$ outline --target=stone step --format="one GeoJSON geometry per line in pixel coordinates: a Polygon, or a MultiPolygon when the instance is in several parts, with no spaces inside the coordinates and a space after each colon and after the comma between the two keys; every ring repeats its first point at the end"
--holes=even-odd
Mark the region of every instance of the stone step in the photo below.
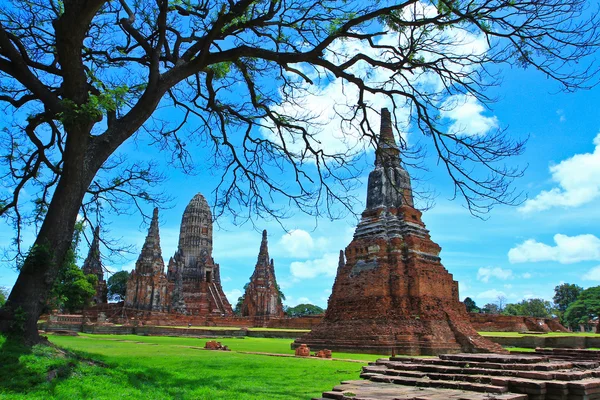
{"type": "Polygon", "coordinates": [[[416,387],[377,382],[365,381],[347,381],[335,387],[322,398],[331,399],[356,400],[528,400],[527,395],[511,393],[504,393],[500,394],[492,393],[471,392],[462,390],[436,388],[416,387]]]}
{"type": "Polygon", "coordinates": [[[483,384],[471,382],[455,381],[437,380],[426,378],[398,376],[394,376],[382,374],[374,374],[368,377],[370,381],[377,382],[391,383],[408,386],[434,388],[441,388],[462,390],[485,393],[504,393],[508,392],[508,387],[483,384]]]}
{"type": "Polygon", "coordinates": [[[473,362],[483,362],[504,363],[508,363],[515,364],[513,363],[527,364],[548,361],[548,357],[537,355],[526,354],[516,355],[509,355],[488,353],[480,354],[461,353],[457,354],[445,354],[438,356],[442,360],[462,361],[473,362]]]}
{"type": "Polygon", "coordinates": [[[462,361],[436,359],[432,358],[433,359],[423,359],[419,362],[422,364],[427,364],[475,368],[481,368],[503,370],[507,370],[544,371],[552,371],[564,369],[569,369],[573,368],[573,363],[566,361],[546,361],[535,363],[519,363],[497,362],[462,361]]]}

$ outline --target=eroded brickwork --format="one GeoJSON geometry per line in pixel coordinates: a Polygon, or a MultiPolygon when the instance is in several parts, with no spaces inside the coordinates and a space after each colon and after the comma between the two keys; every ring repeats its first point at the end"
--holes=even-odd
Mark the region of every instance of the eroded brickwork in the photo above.
{"type": "Polygon", "coordinates": [[[389,110],[382,109],[381,130],[376,156],[375,168],[369,175],[367,205],[350,244],[340,256],[338,271],[323,321],[308,334],[297,341],[293,345],[306,344],[313,349],[329,348],[335,351],[366,352],[384,354],[394,349],[398,354],[429,355],[451,352],[465,352],[503,351],[501,347],[483,338],[471,327],[465,307],[459,300],[457,283],[440,262],[440,247],[431,240],[429,233],[421,219],[421,212],[414,208],[410,178],[407,172],[401,165],[398,148],[394,139],[389,110]]]}
{"type": "Polygon", "coordinates": [[[276,280],[273,260],[269,258],[267,235],[266,229],[262,235],[262,239],[256,266],[245,292],[244,301],[242,307],[242,316],[261,317],[267,318],[274,317],[283,317],[283,307],[279,295],[276,280]]]}
{"type": "Polygon", "coordinates": [[[95,304],[107,303],[107,287],[106,282],[104,279],[104,273],[101,262],[100,248],[99,246],[100,242],[99,235],[99,227],[96,227],[91,245],[87,256],[82,267],[82,271],[87,275],[91,274],[97,276],[97,283],[95,289],[95,293],[92,299],[92,303],[95,304]]]}
{"type": "Polygon", "coordinates": [[[171,305],[173,311],[190,315],[202,315],[209,314],[232,315],[232,308],[225,295],[221,285],[219,265],[215,263],[212,257],[212,215],[207,202],[199,192],[189,203],[184,212],[181,225],[178,250],[169,262],[167,275],[169,290],[172,294],[171,305]]]}
{"type": "Polygon", "coordinates": [[[130,276],[127,287],[126,306],[140,310],[167,312],[171,314],[181,314],[202,316],[209,315],[232,316],[232,309],[221,286],[219,267],[212,258],[212,216],[207,202],[201,194],[196,194],[183,213],[178,250],[169,261],[167,274],[164,273],[164,263],[161,252],[158,222],[158,210],[155,209],[151,225],[135,269],[130,276]]]}
{"type": "Polygon", "coordinates": [[[158,212],[158,208],[155,208],[149,230],[134,270],[128,279],[125,303],[127,307],[135,308],[140,310],[159,311],[167,311],[169,308],[169,300],[167,280],[164,270],[164,263],[160,243],[158,212]]]}

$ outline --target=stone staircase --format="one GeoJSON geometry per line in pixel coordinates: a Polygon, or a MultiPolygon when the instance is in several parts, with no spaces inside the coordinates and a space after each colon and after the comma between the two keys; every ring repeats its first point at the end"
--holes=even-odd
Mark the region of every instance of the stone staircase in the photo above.
{"type": "Polygon", "coordinates": [[[331,391],[323,393],[321,399],[360,400],[489,400],[589,400],[600,399],[600,365],[599,361],[579,360],[556,360],[548,356],[529,355],[473,354],[450,354],[432,358],[393,357],[389,359],[381,359],[364,367],[361,376],[364,380],[343,382],[331,391]]]}

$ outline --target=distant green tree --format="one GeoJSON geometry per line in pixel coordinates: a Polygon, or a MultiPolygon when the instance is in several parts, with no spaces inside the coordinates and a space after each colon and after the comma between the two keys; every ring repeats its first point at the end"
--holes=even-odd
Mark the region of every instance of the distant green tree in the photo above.
{"type": "Polygon", "coordinates": [[[98,282],[97,278],[94,274],[87,275],[76,265],[78,244],[79,244],[80,235],[84,228],[83,222],[77,222],[73,236],[71,246],[66,255],[63,264],[53,285],[51,299],[46,305],[50,308],[57,308],[67,312],[72,312],[77,311],[90,304],[92,297],[95,293],[95,287],[98,282]]]}
{"type": "Polygon", "coordinates": [[[92,298],[95,293],[95,287],[97,283],[97,278],[94,274],[85,275],[81,269],[74,263],[70,263],[60,271],[58,278],[53,289],[53,306],[57,307],[62,310],[71,313],[77,311],[90,304],[92,298]]]}
{"type": "Polygon", "coordinates": [[[506,315],[525,316],[540,318],[551,318],[555,311],[552,303],[546,300],[538,298],[531,299],[525,300],[515,304],[507,304],[503,310],[502,314],[506,315]]]}
{"type": "Polygon", "coordinates": [[[286,310],[287,315],[291,317],[299,317],[303,316],[323,314],[325,310],[318,306],[310,304],[300,304],[294,307],[288,307],[286,310]]]}
{"type": "Polygon", "coordinates": [[[591,320],[598,317],[600,314],[600,286],[595,286],[581,291],[576,301],[572,302],[565,311],[563,317],[564,323],[572,328],[576,329],[577,326],[582,323],[586,323],[591,320]]]}
{"type": "Polygon", "coordinates": [[[555,287],[555,294],[553,298],[556,308],[558,317],[559,317],[562,324],[566,324],[566,321],[564,319],[564,314],[567,309],[569,305],[576,301],[579,295],[583,290],[583,288],[575,284],[564,283],[555,287]]]}
{"type": "Polygon", "coordinates": [[[108,295],[109,299],[114,300],[124,300],[126,296],[127,282],[130,275],[129,271],[120,271],[115,273],[110,277],[108,279],[107,283],[108,295]]]}
{"type": "Polygon", "coordinates": [[[245,299],[245,294],[247,289],[249,285],[249,283],[246,283],[243,288],[244,290],[244,294],[238,298],[237,302],[234,308],[234,314],[240,316],[242,315],[242,311],[243,303],[245,299]]]}
{"type": "Polygon", "coordinates": [[[501,311],[498,305],[494,303],[488,303],[484,305],[484,306],[481,310],[482,313],[491,314],[499,314],[501,311]]]}
{"type": "Polygon", "coordinates": [[[8,297],[9,293],[8,289],[4,287],[0,287],[0,307],[2,307],[6,301],[7,297],[8,297]]]}
{"type": "Polygon", "coordinates": [[[482,310],[476,305],[475,301],[470,298],[471,297],[466,297],[464,301],[464,302],[467,312],[478,313],[482,310]]]}

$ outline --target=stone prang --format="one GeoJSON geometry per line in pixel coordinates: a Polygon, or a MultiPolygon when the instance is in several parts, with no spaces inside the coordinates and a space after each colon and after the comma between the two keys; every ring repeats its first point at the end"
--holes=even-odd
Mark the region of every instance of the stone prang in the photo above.
{"type": "Polygon", "coordinates": [[[275,275],[274,264],[273,260],[269,258],[267,235],[266,229],[262,234],[262,238],[257,263],[254,271],[246,288],[244,299],[242,306],[242,316],[259,317],[267,318],[274,317],[283,317],[283,306],[280,297],[275,275]]]}
{"type": "Polygon", "coordinates": [[[167,276],[169,283],[169,291],[173,294],[171,306],[175,311],[191,315],[205,315],[209,314],[232,315],[233,310],[224,293],[221,285],[219,265],[215,263],[212,257],[212,216],[209,205],[201,193],[197,193],[186,208],[183,214],[180,232],[178,249],[169,262],[167,276]]]}
{"type": "Polygon", "coordinates": [[[104,273],[101,262],[99,230],[99,226],[97,226],[94,231],[93,238],[88,254],[82,267],[83,273],[87,275],[95,275],[97,278],[97,283],[95,287],[95,293],[92,299],[93,304],[107,303],[107,287],[106,282],[104,279],[104,273]]]}
{"type": "Polygon", "coordinates": [[[421,212],[414,208],[410,177],[401,164],[400,151],[394,139],[390,113],[384,108],[381,112],[381,130],[376,151],[375,167],[369,176],[366,208],[356,229],[352,242],[340,256],[337,274],[324,319],[310,332],[296,341],[294,347],[305,344],[315,349],[383,354],[395,351],[400,354],[433,355],[442,353],[503,351],[501,347],[483,338],[471,327],[465,307],[459,300],[458,284],[443,266],[439,256],[441,248],[431,240],[429,233],[421,219],[421,212]]]}
{"type": "Polygon", "coordinates": [[[153,210],[153,217],[141,252],[136,263],[135,268],[128,279],[125,303],[127,307],[151,311],[167,311],[168,307],[168,289],[167,280],[164,270],[164,263],[160,243],[158,212],[158,207],[153,210]]]}

